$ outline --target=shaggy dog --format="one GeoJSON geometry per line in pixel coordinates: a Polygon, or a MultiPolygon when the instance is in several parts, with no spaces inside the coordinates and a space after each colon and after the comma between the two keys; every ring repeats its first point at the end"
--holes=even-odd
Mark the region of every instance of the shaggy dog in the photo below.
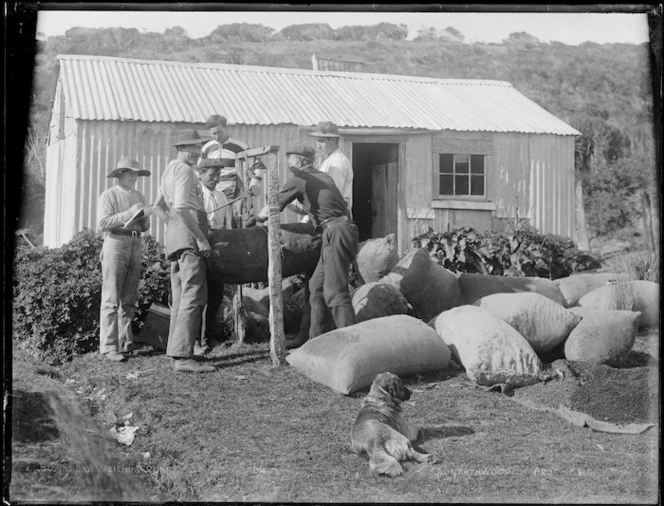
{"type": "Polygon", "coordinates": [[[359,455],[368,454],[371,471],[393,477],[403,475],[403,469],[399,462],[409,459],[422,463],[434,461],[431,455],[419,453],[412,447],[419,434],[419,429],[405,419],[400,402],[410,399],[411,393],[399,377],[388,372],[380,374],[376,377],[367,396],[363,400],[351,432],[351,440],[353,448],[359,455]]]}

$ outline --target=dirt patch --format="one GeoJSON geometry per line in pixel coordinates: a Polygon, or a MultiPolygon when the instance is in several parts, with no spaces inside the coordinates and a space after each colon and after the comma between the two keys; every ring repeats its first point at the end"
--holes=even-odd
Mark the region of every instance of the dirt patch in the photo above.
{"type": "Polygon", "coordinates": [[[549,381],[522,388],[514,392],[514,397],[533,402],[552,408],[556,408],[562,405],[570,409],[588,414],[597,420],[619,424],[640,423],[657,423],[658,415],[658,368],[657,359],[653,355],[657,350],[657,345],[652,341],[658,338],[658,333],[647,332],[640,335],[630,355],[622,362],[610,365],[595,365],[579,362],[556,360],[550,365],[551,369],[558,377],[549,381]]]}

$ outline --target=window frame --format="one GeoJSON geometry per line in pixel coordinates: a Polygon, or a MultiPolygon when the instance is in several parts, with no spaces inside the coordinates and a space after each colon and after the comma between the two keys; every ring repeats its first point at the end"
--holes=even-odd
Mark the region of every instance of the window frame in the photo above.
{"type": "Polygon", "coordinates": [[[434,191],[433,200],[450,200],[479,201],[483,202],[488,201],[487,183],[489,154],[481,153],[466,153],[438,151],[434,153],[434,191]],[[467,174],[468,176],[468,194],[441,194],[441,186],[440,181],[441,175],[448,175],[452,177],[454,191],[456,184],[456,177],[465,174],[455,172],[456,166],[456,157],[467,157],[469,166],[467,174]],[[482,195],[471,195],[472,167],[472,163],[473,157],[482,157],[483,163],[483,169],[482,173],[483,181],[482,195]],[[452,156],[452,171],[444,174],[441,171],[441,158],[443,155],[452,156]]]}

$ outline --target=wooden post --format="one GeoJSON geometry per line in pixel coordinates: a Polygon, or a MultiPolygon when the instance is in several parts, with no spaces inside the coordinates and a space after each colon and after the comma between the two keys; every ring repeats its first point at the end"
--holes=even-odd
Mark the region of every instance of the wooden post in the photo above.
{"type": "MultiPolygon", "coordinates": [[[[242,284],[234,286],[234,290],[232,303],[233,309],[233,320],[234,326],[235,342],[240,345],[244,344],[246,335],[245,320],[246,312],[243,305],[243,295],[242,284]]],[[[245,163],[244,159],[238,158],[236,162],[236,167],[243,185],[243,192],[247,188],[246,184],[245,163]]],[[[242,198],[240,209],[240,213],[239,224],[236,219],[236,228],[243,228],[242,216],[245,211],[245,202],[242,198]]],[[[233,207],[231,213],[236,217],[233,207]]]]}
{"type": "Polygon", "coordinates": [[[274,367],[286,364],[285,334],[283,324],[282,268],[282,261],[280,233],[280,211],[278,201],[278,194],[280,186],[278,164],[278,146],[272,146],[267,174],[268,184],[267,202],[269,211],[268,218],[268,275],[270,308],[269,313],[270,341],[270,353],[274,367]]]}

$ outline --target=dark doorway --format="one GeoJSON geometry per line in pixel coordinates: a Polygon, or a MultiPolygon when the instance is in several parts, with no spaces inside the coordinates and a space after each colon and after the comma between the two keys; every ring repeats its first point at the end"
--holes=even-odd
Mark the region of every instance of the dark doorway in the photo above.
{"type": "Polygon", "coordinates": [[[398,161],[399,143],[374,143],[354,142],[352,146],[352,161],[354,174],[353,193],[353,218],[358,227],[360,241],[372,238],[383,237],[391,233],[397,233],[398,205],[398,161]]]}

